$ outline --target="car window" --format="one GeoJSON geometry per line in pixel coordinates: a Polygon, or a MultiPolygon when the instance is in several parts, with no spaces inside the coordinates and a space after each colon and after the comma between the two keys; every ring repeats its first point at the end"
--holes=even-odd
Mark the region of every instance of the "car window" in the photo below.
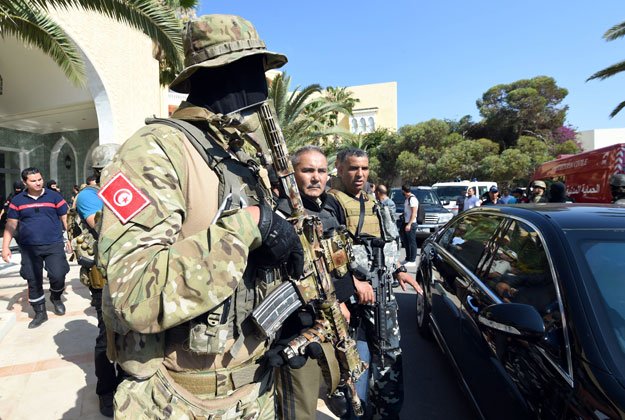
{"type": "Polygon", "coordinates": [[[440,245],[446,249],[471,271],[475,271],[477,267],[485,247],[485,246],[497,229],[503,218],[497,216],[471,215],[461,218],[447,229],[441,236],[439,240],[440,245]]]}
{"type": "Polygon", "coordinates": [[[441,205],[436,194],[433,190],[425,189],[412,189],[412,193],[416,196],[420,204],[441,205]]]}
{"type": "Polygon", "coordinates": [[[457,185],[455,186],[440,186],[432,187],[435,189],[436,193],[441,200],[448,201],[454,201],[460,196],[464,195],[466,191],[467,187],[466,185],[457,185]]]}
{"type": "Polygon", "coordinates": [[[625,354],[625,282],[624,278],[625,268],[625,240],[612,241],[603,239],[580,241],[580,246],[586,263],[592,273],[592,277],[588,277],[588,283],[594,281],[600,297],[595,300],[597,304],[596,310],[602,309],[606,316],[604,318],[611,328],[615,339],[621,351],[621,355],[625,354]]]}
{"type": "Polygon", "coordinates": [[[488,190],[488,187],[486,186],[479,186],[478,189],[479,191],[478,196],[480,197],[485,194],[488,190]]]}
{"type": "Polygon", "coordinates": [[[492,251],[492,257],[478,273],[484,284],[505,302],[510,302],[528,304],[534,307],[542,317],[545,324],[547,338],[544,342],[544,350],[557,360],[560,366],[568,370],[563,337],[563,327],[556,285],[552,276],[548,258],[541,238],[533,228],[521,221],[513,220],[507,230],[501,233],[493,243],[492,251]]]}
{"type": "Polygon", "coordinates": [[[396,206],[396,210],[399,212],[403,212],[403,208],[405,200],[405,198],[403,194],[401,189],[392,189],[391,192],[390,198],[395,202],[396,206]]]}

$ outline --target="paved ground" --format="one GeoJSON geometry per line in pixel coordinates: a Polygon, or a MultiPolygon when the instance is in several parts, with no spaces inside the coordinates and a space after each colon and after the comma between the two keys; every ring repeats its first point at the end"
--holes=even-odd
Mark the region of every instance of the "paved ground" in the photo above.
{"type": "MultiPolygon", "coordinates": [[[[89,290],[78,281],[78,266],[72,263],[67,279],[65,302],[68,312],[63,316],[56,316],[48,306],[49,320],[38,328],[30,330],[26,327],[34,313],[27,301],[26,283],[19,275],[19,254],[14,254],[11,264],[0,263],[0,420],[23,420],[35,418],[39,420],[74,419],[106,419],[99,414],[95,385],[93,350],[97,329],[95,310],[91,308],[89,290]]],[[[403,312],[402,329],[405,367],[407,376],[406,399],[401,418],[411,418],[418,414],[430,418],[445,418],[456,417],[465,411],[465,404],[450,373],[438,371],[445,368],[440,355],[433,347],[415,352],[420,344],[415,345],[415,328],[411,321],[414,316],[414,299],[408,295],[398,297],[403,312]],[[422,358],[429,352],[433,360],[422,358]],[[424,365],[430,366],[424,371],[418,367],[424,365]],[[440,386],[437,381],[445,382],[440,386]]],[[[334,419],[320,399],[317,419],[334,419]]],[[[46,300],[49,295],[46,283],[46,300]]]]}

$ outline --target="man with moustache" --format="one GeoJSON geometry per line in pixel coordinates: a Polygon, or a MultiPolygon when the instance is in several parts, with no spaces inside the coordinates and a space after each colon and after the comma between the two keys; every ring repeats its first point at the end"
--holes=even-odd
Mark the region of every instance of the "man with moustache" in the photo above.
{"type": "MultiPolygon", "coordinates": [[[[277,417],[281,419],[297,420],[306,419],[312,420],[316,419],[316,413],[318,394],[321,378],[321,370],[315,359],[308,359],[307,363],[301,369],[293,369],[285,365],[276,370],[276,389],[277,417]]],[[[339,226],[334,216],[323,207],[328,197],[325,190],[328,179],[327,159],[320,148],[316,146],[304,146],[294,153],[291,160],[294,170],[294,174],[303,203],[308,215],[320,217],[325,233],[339,226]]],[[[353,285],[350,275],[340,279],[334,279],[335,290],[344,316],[349,320],[349,313],[344,302],[353,294],[353,285]]],[[[278,203],[278,211],[288,217],[291,213],[290,201],[283,197],[278,203]]],[[[289,330],[288,321],[282,330],[289,330]]]]}
{"type": "Polygon", "coordinates": [[[351,324],[357,326],[358,341],[366,340],[371,354],[370,372],[371,380],[365,416],[375,418],[398,419],[403,402],[403,375],[399,328],[397,314],[397,302],[390,286],[390,298],[381,309],[385,311],[387,324],[378,327],[385,330],[385,334],[378,334],[375,318],[375,292],[370,281],[371,276],[375,276],[373,248],[384,242],[383,255],[386,268],[405,290],[406,284],[410,284],[418,293],[422,293],[414,278],[406,272],[406,268],[398,263],[398,250],[395,238],[388,238],[381,226],[385,225],[382,212],[376,211],[376,200],[364,192],[369,172],[369,160],[366,152],[356,148],[349,148],[338,153],[336,162],[337,172],[337,185],[327,193],[331,196],[326,202],[326,207],[336,218],[340,224],[345,225],[354,238],[354,252],[356,260],[369,275],[363,277],[360,269],[353,279],[358,303],[349,307],[352,319],[351,324]]]}

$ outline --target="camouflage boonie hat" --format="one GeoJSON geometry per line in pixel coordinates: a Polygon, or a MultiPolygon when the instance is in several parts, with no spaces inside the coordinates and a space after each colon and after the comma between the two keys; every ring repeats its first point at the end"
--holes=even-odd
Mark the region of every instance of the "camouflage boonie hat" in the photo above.
{"type": "Polygon", "coordinates": [[[234,15],[213,14],[201,16],[197,19],[186,23],[184,28],[183,35],[184,60],[185,68],[170,85],[170,89],[182,93],[189,93],[189,87],[188,78],[199,68],[203,67],[207,68],[222,66],[248,56],[260,54],[264,55],[265,71],[283,66],[287,61],[287,56],[268,51],[251,22],[241,17],[234,15]]]}

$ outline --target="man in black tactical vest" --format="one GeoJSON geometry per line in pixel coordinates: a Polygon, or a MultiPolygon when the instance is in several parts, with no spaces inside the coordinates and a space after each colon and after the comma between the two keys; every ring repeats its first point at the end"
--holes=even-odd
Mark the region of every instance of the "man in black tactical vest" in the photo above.
{"type": "MultiPolygon", "coordinates": [[[[288,366],[283,366],[278,369],[276,376],[276,388],[277,418],[292,420],[316,420],[316,413],[318,393],[321,383],[321,371],[316,360],[311,358],[301,369],[293,369],[288,366]]],[[[306,213],[311,216],[320,217],[325,233],[339,227],[335,217],[323,207],[328,197],[325,190],[328,179],[327,159],[320,148],[316,146],[304,146],[296,151],[291,158],[295,177],[306,213]]],[[[343,314],[349,319],[349,313],[344,302],[352,296],[354,291],[350,274],[339,279],[334,278],[334,285],[343,314]]],[[[291,213],[291,208],[288,200],[283,196],[278,202],[278,211],[288,217],[291,213]]],[[[288,329],[288,323],[282,329],[288,329]]]]}

